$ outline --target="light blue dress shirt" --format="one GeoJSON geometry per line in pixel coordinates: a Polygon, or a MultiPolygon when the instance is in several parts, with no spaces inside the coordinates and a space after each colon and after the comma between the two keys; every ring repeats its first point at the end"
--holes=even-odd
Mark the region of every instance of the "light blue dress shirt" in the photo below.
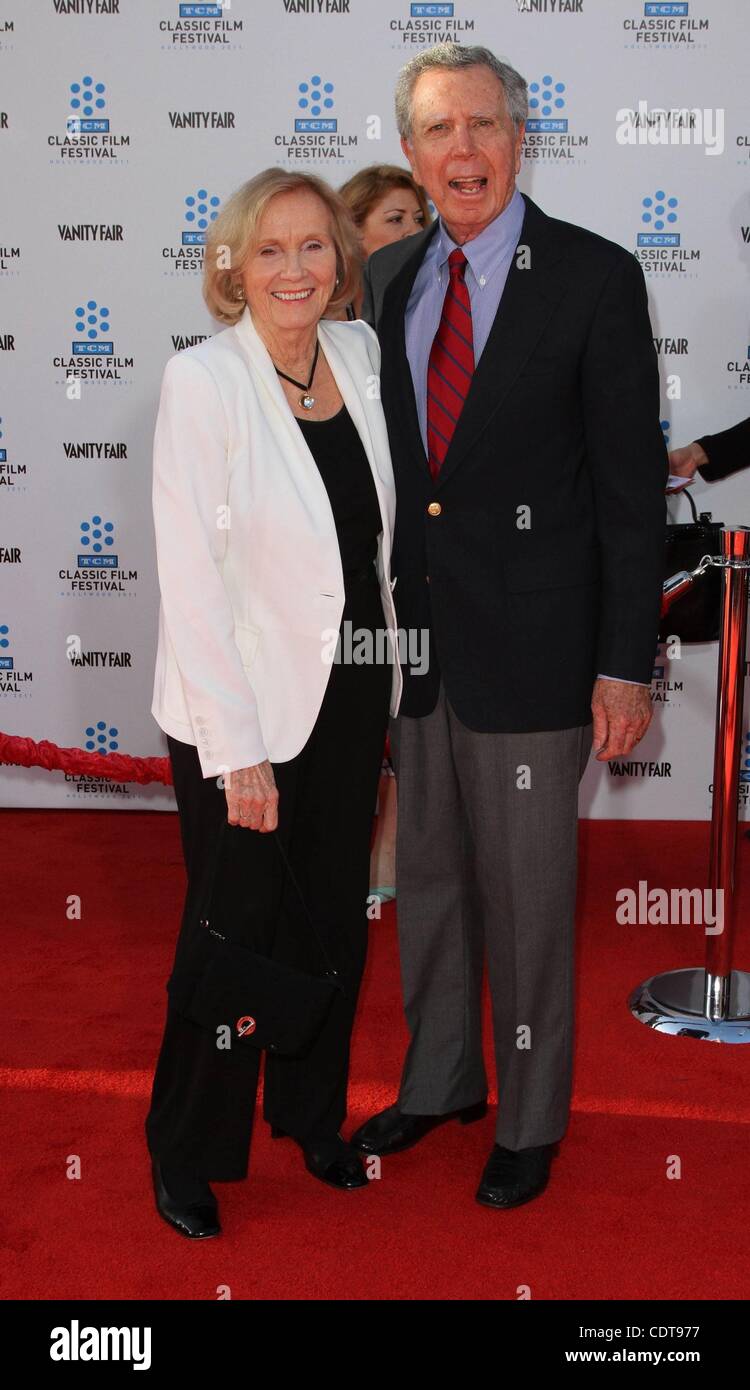
{"type": "MultiPolygon", "coordinates": [[[[468,261],[465,276],[472,311],[475,367],[478,362],[496,316],[512,259],[518,242],[525,213],[525,200],[516,188],[508,205],[480,234],[461,247],[468,261]]],[[[405,313],[406,348],[412,374],[422,439],[427,453],[427,374],[430,351],[439,326],[449,279],[448,257],[457,247],[440,217],[439,225],[430,242],[414,282],[405,313]]]]}
{"type": "MultiPolygon", "coordinates": [[[[469,291],[472,316],[475,366],[479,361],[498,310],[512,260],[518,244],[525,213],[525,199],[516,187],[508,204],[481,233],[461,246],[467,260],[465,282],[469,291]]],[[[411,371],[422,439],[427,455],[427,374],[430,351],[439,326],[449,279],[448,258],[457,246],[439,216],[437,230],[433,235],[415,279],[405,311],[405,331],[406,349],[411,371]]],[[[601,674],[602,679],[622,679],[601,674]]]]}

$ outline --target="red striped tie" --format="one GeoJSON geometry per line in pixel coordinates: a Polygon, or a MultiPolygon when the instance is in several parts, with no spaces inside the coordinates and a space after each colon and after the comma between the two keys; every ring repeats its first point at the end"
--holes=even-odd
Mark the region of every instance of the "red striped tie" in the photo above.
{"type": "Polygon", "coordinates": [[[427,377],[427,425],[428,457],[431,475],[436,478],[444,460],[458,419],[470,386],[474,368],[473,328],[469,292],[464,279],[467,260],[462,250],[456,248],[449,256],[450,281],[446,292],[440,324],[431,349],[427,377]]]}

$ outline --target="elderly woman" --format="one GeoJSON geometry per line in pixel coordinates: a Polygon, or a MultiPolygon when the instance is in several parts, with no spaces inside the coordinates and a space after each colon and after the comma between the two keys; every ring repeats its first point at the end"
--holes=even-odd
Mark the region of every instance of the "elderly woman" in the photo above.
{"type": "MultiPolygon", "coordinates": [[[[350,1035],[366,950],[368,866],[372,817],[388,713],[397,709],[402,683],[393,637],[396,626],[389,576],[394,494],[388,439],[378,393],[379,353],[376,335],[363,321],[322,320],[357,293],[361,258],[348,211],[339,196],[317,177],[270,168],[243,185],[226,203],[206,238],[203,297],[225,330],[169,359],[164,372],[155,436],[153,498],[161,605],[152,713],[167,737],[189,883],[170,983],[187,972],[209,885],[217,891],[227,936],[249,950],[313,972],[311,932],[274,839],[280,837],[295,884],[344,986],[305,1056],[265,1055],[264,1114],[275,1136],[296,1139],[310,1173],[339,1189],[367,1186],[361,1159],[340,1135],[345,1116],[350,1035]],[[372,649],[380,658],[362,663],[359,630],[373,634],[372,649]],[[360,657],[344,639],[332,661],[330,639],[355,633],[360,657]]],[[[157,1209],[178,1231],[192,1238],[219,1234],[218,1208],[209,1183],[246,1177],[260,1052],[240,1043],[223,1050],[170,996],[146,1128],[157,1209]]]]}

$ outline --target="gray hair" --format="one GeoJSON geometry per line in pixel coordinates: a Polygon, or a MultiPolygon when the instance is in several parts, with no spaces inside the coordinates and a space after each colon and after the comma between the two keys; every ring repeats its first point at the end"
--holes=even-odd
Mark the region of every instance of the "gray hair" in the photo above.
{"type": "Polygon", "coordinates": [[[455,69],[482,64],[491,70],[501,83],[510,115],[516,132],[528,116],[528,90],[526,80],[511,66],[501,61],[487,47],[463,45],[448,42],[436,45],[416,55],[401,69],[397,81],[395,93],[396,122],[400,136],[410,142],[412,137],[412,97],[417,80],[422,73],[433,68],[455,69]]]}

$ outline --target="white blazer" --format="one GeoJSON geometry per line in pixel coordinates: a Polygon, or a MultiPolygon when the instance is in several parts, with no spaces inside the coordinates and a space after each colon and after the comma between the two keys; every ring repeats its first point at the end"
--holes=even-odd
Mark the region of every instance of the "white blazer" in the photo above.
{"type": "MultiPolygon", "coordinates": [[[[302,750],[313,728],[331,673],[331,648],[344,608],[344,580],[334,519],[325,485],[289,405],[268,352],[246,305],[239,323],[169,358],[164,369],[153,450],[153,507],[161,597],[152,714],[164,732],[197,748],[204,778],[269,760],[285,762],[302,750]]],[[[319,321],[318,337],[344,402],[358,430],[371,467],[383,521],[376,562],[393,669],[390,712],[396,715],[402,691],[390,570],[395,494],[387,432],[379,394],[380,351],[376,334],[365,321],[319,321]]]]}

